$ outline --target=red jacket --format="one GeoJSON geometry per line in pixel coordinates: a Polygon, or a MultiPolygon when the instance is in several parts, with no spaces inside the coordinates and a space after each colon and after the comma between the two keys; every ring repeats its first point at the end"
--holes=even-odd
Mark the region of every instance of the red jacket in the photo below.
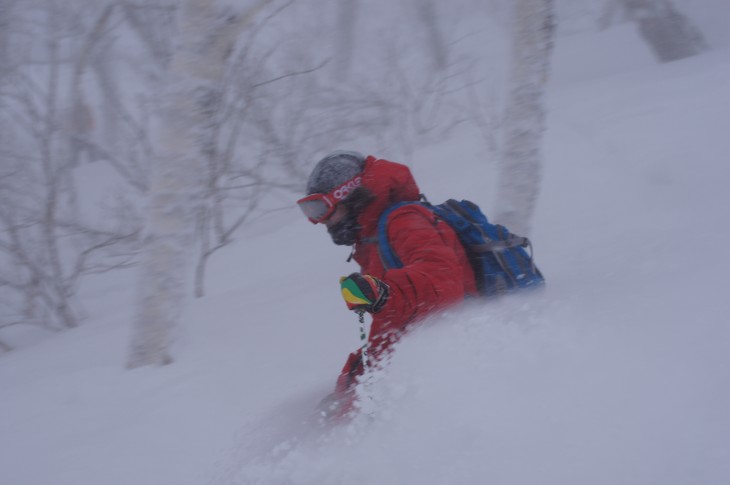
{"type": "MultiPolygon", "coordinates": [[[[464,250],[455,233],[446,222],[436,219],[429,210],[418,205],[407,205],[392,212],[388,217],[387,232],[391,247],[403,264],[403,268],[385,270],[378,251],[377,228],[380,215],[390,206],[398,202],[419,200],[420,192],[407,166],[369,156],[365,163],[362,185],[374,194],[375,198],[363,211],[358,220],[362,229],[354,248],[354,258],[361,267],[361,273],[375,276],[390,286],[390,298],[380,312],[374,315],[370,331],[368,351],[371,359],[376,360],[399,338],[409,325],[438,310],[462,301],[468,295],[477,295],[474,274],[464,250]]],[[[344,392],[350,387],[356,376],[362,373],[360,353],[352,353],[338,380],[337,391],[344,392]]]]}

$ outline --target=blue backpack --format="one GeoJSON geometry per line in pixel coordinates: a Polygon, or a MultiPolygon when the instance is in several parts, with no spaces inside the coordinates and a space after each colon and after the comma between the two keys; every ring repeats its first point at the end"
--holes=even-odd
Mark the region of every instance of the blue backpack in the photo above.
{"type": "Polygon", "coordinates": [[[487,297],[528,288],[544,287],[544,278],[533,261],[531,244],[529,239],[511,234],[504,226],[491,224],[478,206],[467,200],[459,201],[452,199],[438,205],[432,205],[427,202],[401,202],[389,207],[380,217],[378,225],[378,244],[380,255],[386,269],[401,268],[403,264],[390,246],[387,236],[387,218],[395,210],[406,205],[418,204],[432,211],[436,217],[448,223],[456,233],[465,250],[474,271],[479,295],[487,297]]]}

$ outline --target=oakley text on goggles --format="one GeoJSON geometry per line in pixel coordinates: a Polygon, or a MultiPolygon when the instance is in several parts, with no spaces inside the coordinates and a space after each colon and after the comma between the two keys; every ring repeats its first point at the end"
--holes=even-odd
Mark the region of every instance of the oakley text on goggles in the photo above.
{"type": "Polygon", "coordinates": [[[360,174],[343,183],[327,194],[316,193],[303,198],[297,201],[298,205],[311,222],[315,224],[325,222],[334,212],[338,203],[341,201],[355,189],[362,184],[362,175],[360,174]]]}

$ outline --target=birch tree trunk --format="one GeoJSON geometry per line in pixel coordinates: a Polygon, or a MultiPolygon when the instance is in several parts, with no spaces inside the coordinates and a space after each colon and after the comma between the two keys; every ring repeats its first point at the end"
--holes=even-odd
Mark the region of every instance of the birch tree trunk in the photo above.
{"type": "Polygon", "coordinates": [[[179,38],[170,63],[162,82],[161,104],[156,121],[157,156],[152,171],[147,226],[139,278],[139,293],[127,366],[131,368],[146,365],[163,365],[172,361],[169,349],[172,333],[178,322],[190,279],[191,242],[195,224],[194,216],[201,191],[202,165],[212,121],[211,113],[219,95],[219,83],[239,32],[255,12],[270,0],[263,0],[244,16],[216,15],[215,0],[182,0],[179,10],[179,38]]]}
{"type": "MultiPolygon", "coordinates": [[[[11,18],[13,4],[8,0],[0,0],[0,92],[4,92],[4,85],[8,82],[12,68],[12,61],[10,40],[11,40],[10,30],[12,25],[11,18]]],[[[5,139],[8,135],[4,125],[6,121],[3,107],[4,101],[2,96],[0,96],[0,146],[5,146],[5,139]]]]}
{"type": "Polygon", "coordinates": [[[513,36],[508,98],[503,121],[503,136],[498,178],[496,221],[507,226],[511,231],[524,236],[529,235],[531,220],[539,193],[541,178],[541,153],[540,149],[546,114],[545,95],[555,30],[554,19],[554,0],[514,0],[512,36],[513,36]]]}
{"type": "Polygon", "coordinates": [[[337,6],[336,32],[335,45],[335,75],[338,80],[343,81],[349,79],[352,67],[352,60],[354,53],[355,31],[357,16],[358,0],[339,0],[337,6]]]}
{"type": "Polygon", "coordinates": [[[103,11],[95,23],[94,27],[87,37],[75,62],[69,94],[70,104],[64,130],[69,138],[68,145],[70,163],[74,166],[78,164],[82,145],[80,140],[88,135],[94,127],[94,119],[91,108],[88,104],[84,90],[84,77],[94,50],[98,45],[109,22],[114,9],[113,5],[108,5],[103,11]]]}
{"type": "Polygon", "coordinates": [[[11,6],[8,0],[0,0],[0,83],[2,83],[9,69],[9,46],[8,46],[10,22],[11,6]]]}
{"type": "Polygon", "coordinates": [[[433,60],[434,66],[437,70],[441,70],[446,67],[448,60],[448,49],[441,29],[440,20],[433,0],[415,0],[415,7],[417,16],[420,20],[425,30],[430,53],[433,60]]]}
{"type": "MultiPolygon", "coordinates": [[[[4,91],[5,84],[9,76],[10,66],[10,49],[9,42],[11,6],[7,0],[0,0],[0,92],[4,91]]],[[[7,132],[4,108],[4,100],[0,95],[0,146],[6,146],[7,132]]],[[[0,159],[0,163],[3,165],[0,169],[0,193],[7,190],[3,185],[3,181],[5,174],[5,164],[7,163],[4,159],[0,159]]],[[[12,346],[4,342],[0,338],[0,353],[12,350],[12,346]]],[[[2,201],[0,197],[0,227],[2,224],[2,201]]],[[[2,327],[2,322],[0,322],[0,330],[2,327]]]]}

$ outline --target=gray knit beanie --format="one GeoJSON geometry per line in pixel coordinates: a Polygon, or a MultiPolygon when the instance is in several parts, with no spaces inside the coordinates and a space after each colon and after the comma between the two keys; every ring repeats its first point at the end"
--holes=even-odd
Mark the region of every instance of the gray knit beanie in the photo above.
{"type": "Polygon", "coordinates": [[[362,172],[365,164],[365,158],[362,154],[352,151],[336,151],[328,155],[318,162],[314,168],[309,178],[306,189],[307,195],[318,193],[324,194],[328,193],[338,186],[362,172]]]}

